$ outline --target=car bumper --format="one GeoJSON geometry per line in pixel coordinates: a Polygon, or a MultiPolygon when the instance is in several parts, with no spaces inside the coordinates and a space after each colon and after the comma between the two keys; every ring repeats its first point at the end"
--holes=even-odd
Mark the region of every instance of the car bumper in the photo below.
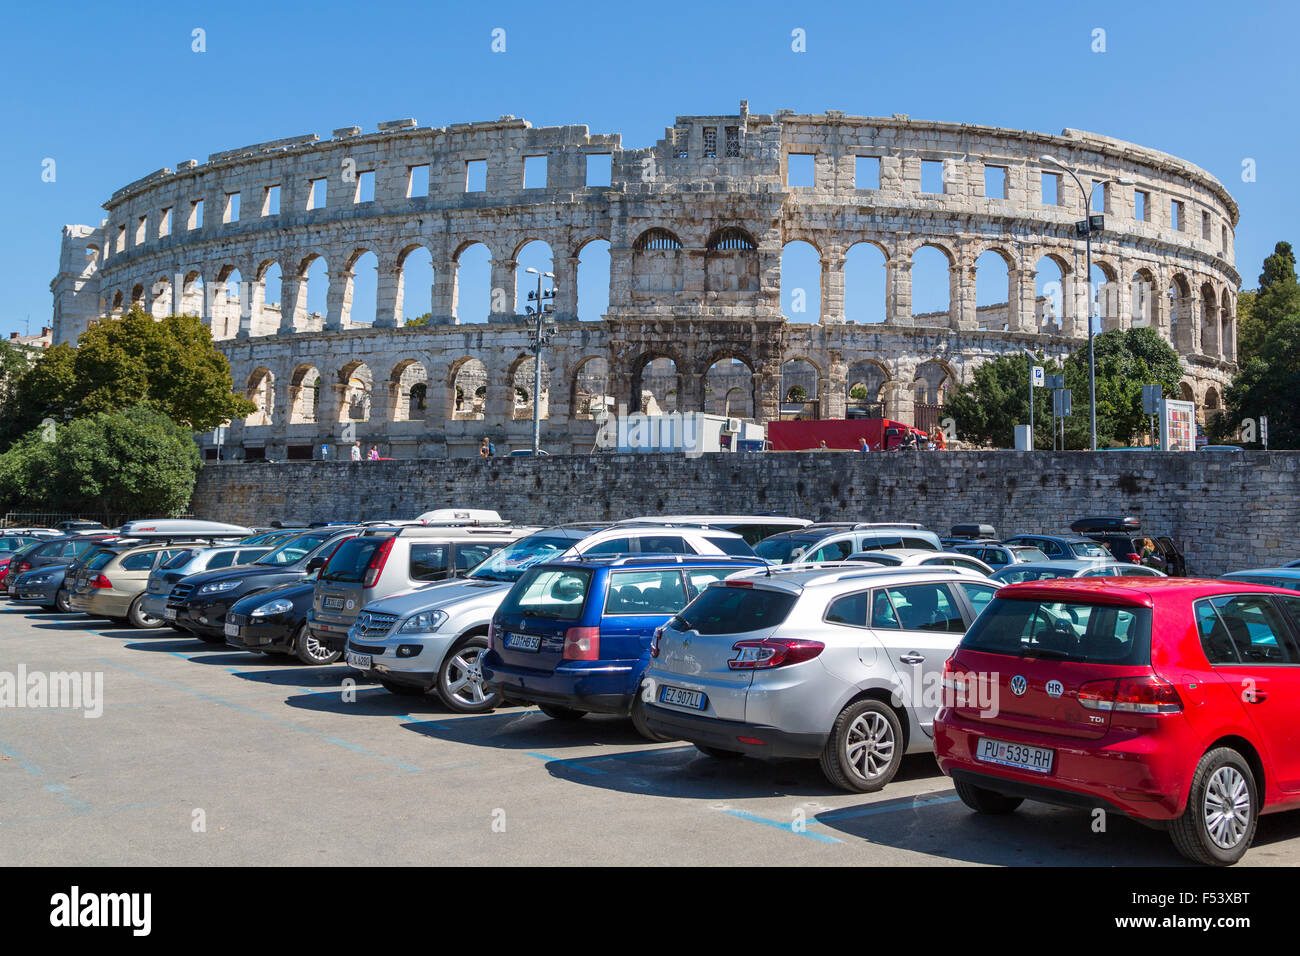
{"type": "MultiPolygon", "coordinates": [[[[351,655],[370,655],[372,666],[360,670],[372,679],[382,679],[427,688],[433,685],[447,652],[456,640],[456,635],[405,634],[379,641],[356,638],[346,638],[339,648],[351,655]],[[419,653],[402,657],[397,656],[398,647],[420,647],[419,653]]],[[[326,646],[335,649],[329,642],[326,646]]]]}
{"type": "Polygon", "coordinates": [[[281,650],[286,651],[292,648],[294,636],[299,625],[292,621],[279,620],[265,621],[259,619],[256,624],[239,621],[237,634],[225,633],[226,642],[229,646],[244,650],[281,650]]]}
{"type": "Polygon", "coordinates": [[[1141,820],[1170,820],[1183,814],[1193,773],[1202,751],[1193,740],[1182,740],[1186,726],[1181,716],[1160,717],[1159,731],[1144,734],[1110,733],[1102,738],[1086,740],[1019,731],[1001,726],[991,727],[944,710],[934,722],[936,759],[943,773],[997,792],[1053,804],[1088,808],[1107,807],[1141,820]],[[1050,773],[1041,773],[989,763],[974,756],[980,736],[1051,749],[1054,755],[1050,773]]]}
{"type": "Polygon", "coordinates": [[[43,606],[54,606],[59,585],[51,583],[26,587],[17,590],[13,598],[14,603],[25,604],[35,604],[43,606]]]}
{"type": "Polygon", "coordinates": [[[194,633],[212,636],[224,636],[224,623],[229,604],[210,602],[196,603],[188,602],[177,609],[176,619],[168,621],[194,633]]]}
{"type": "Polygon", "coordinates": [[[332,620],[322,620],[309,613],[306,620],[308,630],[315,639],[329,649],[335,651],[344,651],[355,617],[342,624],[342,618],[338,621],[332,620]]]}
{"type": "Polygon", "coordinates": [[[650,729],[671,738],[759,757],[788,758],[812,758],[820,755],[826,744],[827,734],[791,733],[765,725],[726,720],[667,709],[649,703],[644,710],[644,720],[650,729]]]}
{"type": "Polygon", "coordinates": [[[610,661],[590,662],[585,666],[561,665],[550,671],[529,669],[505,664],[490,653],[484,659],[482,668],[485,681],[496,685],[509,697],[528,702],[552,704],[589,712],[623,715],[629,714],[646,664],[641,661],[610,661]]]}
{"type": "Polygon", "coordinates": [[[148,594],[147,592],[141,600],[140,608],[144,613],[156,618],[165,619],[165,615],[167,598],[166,594],[148,594]]]}

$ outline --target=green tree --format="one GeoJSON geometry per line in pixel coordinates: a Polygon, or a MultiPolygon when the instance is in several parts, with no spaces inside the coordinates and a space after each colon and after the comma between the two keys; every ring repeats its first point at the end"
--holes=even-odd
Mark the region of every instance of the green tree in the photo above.
{"type": "Polygon", "coordinates": [[[1278,241],[1272,254],[1265,259],[1257,291],[1240,293],[1237,304],[1238,332],[1238,364],[1243,367],[1253,359],[1261,356],[1264,342],[1268,335],[1283,319],[1300,314],[1300,285],[1297,281],[1295,256],[1289,243],[1278,241]]]}
{"type": "Polygon", "coordinates": [[[176,424],[151,406],[135,405],[119,412],[98,412],[51,429],[39,428],[21,437],[0,459],[0,498],[10,507],[21,504],[61,511],[83,511],[121,515],[176,515],[188,504],[201,463],[198,449],[187,428],[176,424]]]}
{"type": "MultiPolygon", "coordinates": [[[[1014,447],[1014,425],[1029,424],[1029,389],[1030,361],[1027,355],[1002,357],[982,364],[975,371],[971,382],[950,391],[944,414],[954,419],[958,440],[974,444],[991,444],[996,447],[1014,447]]],[[[1052,448],[1051,422],[1051,396],[1047,389],[1034,389],[1035,429],[1035,448],[1052,448]]],[[[1061,368],[1054,363],[1038,360],[1034,363],[1044,366],[1045,374],[1058,374],[1061,368]]]]}
{"type": "Polygon", "coordinates": [[[19,378],[12,400],[5,410],[3,438],[11,441],[34,428],[47,416],[61,422],[92,413],[120,410],[138,404],[148,404],[189,430],[202,431],[251,413],[255,405],[233,392],[229,362],[213,345],[209,330],[194,316],[170,316],[159,320],[135,308],[120,319],[99,322],[83,332],[76,347],[64,344],[48,349],[38,362],[19,378]]]}
{"type": "Polygon", "coordinates": [[[0,340],[0,408],[7,406],[16,389],[18,381],[33,365],[37,354],[35,350],[22,346],[16,346],[0,340]]]}
{"type": "MultiPolygon", "coordinates": [[[[1158,384],[1166,396],[1177,394],[1183,371],[1177,352],[1151,327],[1107,330],[1094,338],[1097,409],[1097,446],[1128,445],[1149,431],[1149,418],[1142,412],[1142,385],[1158,384]]],[[[1072,352],[1065,361],[1065,384],[1072,392],[1073,414],[1066,422],[1067,447],[1088,449],[1090,441],[1088,350],[1085,344],[1072,352]]]]}
{"type": "Polygon", "coordinates": [[[427,312],[419,316],[405,319],[404,326],[413,327],[427,326],[432,318],[432,312],[427,312]]]}

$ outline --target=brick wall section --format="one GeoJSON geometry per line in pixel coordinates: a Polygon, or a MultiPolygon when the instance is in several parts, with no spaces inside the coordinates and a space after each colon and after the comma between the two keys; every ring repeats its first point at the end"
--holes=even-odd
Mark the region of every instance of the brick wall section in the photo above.
{"type": "Polygon", "coordinates": [[[916,520],[943,534],[957,521],[991,522],[1000,536],[1022,531],[1066,530],[1071,521],[1083,515],[1124,513],[1141,517],[1145,531],[1170,534],[1186,551],[1191,571],[1203,574],[1282,563],[1300,556],[1300,453],[1027,453],[992,451],[912,454],[796,453],[748,455],[638,455],[557,456],[540,459],[415,459],[374,462],[310,462],[208,465],[200,476],[190,511],[203,518],[264,525],[273,519],[330,520],[410,517],[437,507],[491,508],[513,522],[539,524],[662,513],[776,513],[828,520],[916,520]]]}

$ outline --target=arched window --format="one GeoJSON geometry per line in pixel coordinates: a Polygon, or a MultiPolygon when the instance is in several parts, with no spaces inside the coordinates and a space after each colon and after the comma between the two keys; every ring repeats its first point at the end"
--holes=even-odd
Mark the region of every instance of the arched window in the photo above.
{"type": "Polygon", "coordinates": [[[751,251],[757,248],[756,243],[745,230],[735,227],[726,227],[714,233],[710,239],[707,246],[708,251],[721,251],[740,250],[751,251]]]}
{"type": "Polygon", "coordinates": [[[683,249],[679,239],[668,230],[660,228],[652,228],[639,236],[634,244],[634,251],[674,251],[683,249]]]}

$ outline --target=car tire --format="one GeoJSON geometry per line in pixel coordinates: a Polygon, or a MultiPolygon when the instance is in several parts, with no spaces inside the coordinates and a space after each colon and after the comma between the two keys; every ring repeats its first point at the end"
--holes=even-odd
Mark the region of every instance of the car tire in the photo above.
{"type": "Polygon", "coordinates": [[[336,662],[342,655],[342,651],[328,649],[313,637],[304,622],[295,635],[293,643],[293,652],[295,656],[301,663],[311,666],[327,665],[336,662]]]}
{"type": "Polygon", "coordinates": [[[163,619],[155,617],[144,612],[141,607],[143,596],[139,596],[129,606],[127,617],[132,626],[141,629],[156,629],[162,627],[166,623],[163,619]]]}
{"type": "Polygon", "coordinates": [[[56,593],[54,608],[60,613],[72,613],[69,591],[61,587],[56,593]]]}
{"type": "Polygon", "coordinates": [[[1242,858],[1253,840],[1259,814],[1259,799],[1253,772],[1240,753],[1230,748],[1220,746],[1203,756],[1193,777],[1187,805],[1182,816],[1172,821],[1169,832],[1174,845],[1181,854],[1197,863],[1220,866],[1232,865],[1242,858]]]}
{"type": "Polygon", "coordinates": [[[903,741],[902,728],[897,715],[889,705],[874,699],[852,701],[837,716],[820,758],[821,768],[828,781],[840,789],[863,793],[879,791],[892,780],[898,769],[903,755],[903,741]]]}
{"type": "Polygon", "coordinates": [[[959,797],[966,806],[978,813],[988,815],[998,815],[1009,814],[1018,808],[1024,799],[1009,796],[962,781],[954,781],[954,786],[959,797]]]}
{"type": "Polygon", "coordinates": [[[639,691],[634,698],[630,714],[631,720],[636,731],[647,740],[658,743],[667,742],[677,739],[673,737],[659,733],[651,729],[645,722],[645,703],[639,691]]]}
{"type": "Polygon", "coordinates": [[[726,760],[733,760],[743,758],[744,754],[740,752],[696,743],[694,745],[699,752],[713,759],[726,760]]]}
{"type": "Polygon", "coordinates": [[[587,712],[551,704],[538,704],[539,710],[547,717],[555,720],[568,721],[575,721],[585,717],[587,712]]]}
{"type": "Polygon", "coordinates": [[[383,688],[394,695],[405,697],[414,697],[423,696],[426,692],[423,688],[414,685],[404,684],[387,680],[380,679],[380,683],[383,688]]]}
{"type": "Polygon", "coordinates": [[[481,669],[481,661],[488,648],[487,636],[476,635],[462,639],[447,652],[439,669],[435,685],[435,690],[442,703],[454,712],[468,714],[490,712],[502,702],[502,695],[499,689],[484,681],[481,669]]]}

